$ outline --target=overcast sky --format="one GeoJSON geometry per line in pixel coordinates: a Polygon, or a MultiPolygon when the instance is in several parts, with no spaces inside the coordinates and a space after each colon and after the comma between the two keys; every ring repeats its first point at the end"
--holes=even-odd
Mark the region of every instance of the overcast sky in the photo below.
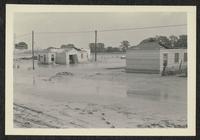
{"type": "MultiPolygon", "coordinates": [[[[87,48],[89,43],[94,41],[94,32],[90,33],[77,33],[65,34],[61,33],[55,34],[40,34],[36,32],[67,32],[103,30],[111,29],[126,28],[134,28],[141,27],[158,26],[180,24],[187,24],[187,18],[186,13],[172,13],[168,12],[162,13],[139,13],[16,13],[14,17],[14,31],[16,38],[16,42],[25,41],[30,47],[31,37],[30,35],[33,29],[35,32],[35,47],[39,49],[44,48],[51,46],[55,47],[59,47],[63,44],[73,43],[76,47],[81,48],[87,48]],[[30,33],[26,36],[20,36],[28,33],[30,33]]],[[[109,46],[118,47],[121,41],[125,40],[129,41],[131,45],[137,45],[141,41],[146,38],[151,37],[158,35],[166,35],[164,36],[187,34],[186,26],[181,27],[174,27],[154,29],[137,30],[127,31],[98,32],[98,42],[104,43],[106,47],[109,46]]]]}

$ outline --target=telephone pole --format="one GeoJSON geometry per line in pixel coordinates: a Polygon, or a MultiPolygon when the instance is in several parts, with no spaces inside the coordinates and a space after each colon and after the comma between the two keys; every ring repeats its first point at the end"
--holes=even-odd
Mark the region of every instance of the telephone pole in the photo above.
{"type": "Polygon", "coordinates": [[[33,71],[35,69],[34,64],[34,31],[32,31],[32,57],[33,67],[33,71]]]}
{"type": "Polygon", "coordinates": [[[95,61],[97,61],[97,30],[95,30],[95,61]]]}

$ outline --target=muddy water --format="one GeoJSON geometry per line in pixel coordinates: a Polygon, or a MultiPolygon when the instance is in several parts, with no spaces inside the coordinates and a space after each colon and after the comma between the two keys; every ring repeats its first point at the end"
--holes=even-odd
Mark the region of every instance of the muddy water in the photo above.
{"type": "Polygon", "coordinates": [[[135,98],[154,101],[164,101],[186,103],[187,98],[187,93],[186,78],[181,78],[173,76],[167,77],[160,77],[160,75],[154,74],[135,74],[125,73],[123,67],[125,67],[125,60],[120,59],[120,55],[114,55],[110,56],[101,56],[98,62],[92,62],[84,64],[70,65],[36,65],[36,70],[34,71],[31,70],[31,61],[27,60],[23,60],[17,63],[21,67],[18,69],[14,68],[14,91],[19,92],[26,93],[26,94],[30,93],[34,95],[57,99],[61,100],[72,96],[82,96],[88,97],[92,96],[104,98],[110,97],[117,98],[124,98],[131,99],[135,98]],[[69,72],[73,75],[62,75],[56,76],[60,72],[69,72]]]}
{"type": "Polygon", "coordinates": [[[32,64],[30,60],[25,60],[19,61],[15,64],[20,66],[14,68],[14,117],[16,121],[15,124],[19,127],[28,127],[39,127],[49,127],[74,128],[78,124],[88,128],[119,127],[117,128],[154,127],[187,127],[187,79],[174,76],[165,77],[155,74],[142,74],[126,73],[124,72],[125,60],[120,59],[120,55],[104,55],[96,62],[90,62],[85,64],[69,65],[35,65],[36,67],[35,71],[31,70],[32,64]],[[89,123],[83,125],[80,119],[89,123]],[[43,115],[37,113],[38,111],[44,113],[43,115]],[[45,125],[37,124],[38,121],[45,125]]]}

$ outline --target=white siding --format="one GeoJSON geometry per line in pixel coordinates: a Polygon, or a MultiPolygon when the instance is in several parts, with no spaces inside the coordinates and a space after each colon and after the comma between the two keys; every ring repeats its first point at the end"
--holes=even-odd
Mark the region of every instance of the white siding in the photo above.
{"type": "Polygon", "coordinates": [[[48,64],[54,64],[56,62],[51,60],[53,54],[54,56],[54,61],[55,59],[55,53],[48,53],[47,58],[48,64]]]}
{"type": "Polygon", "coordinates": [[[54,63],[58,64],[68,64],[70,63],[69,56],[72,55],[77,55],[78,61],[79,62],[81,63],[86,62],[89,60],[90,56],[90,55],[88,52],[90,51],[86,50],[79,51],[75,49],[68,50],[68,51],[64,49],[51,49],[51,52],[42,52],[38,54],[38,58],[39,58],[39,54],[41,56],[40,59],[41,60],[38,60],[38,63],[45,64],[50,64],[54,63]],[[54,62],[51,59],[52,53],[54,56],[54,62]],[[81,58],[81,53],[84,56],[82,57],[81,58]],[[46,56],[46,60],[45,61],[44,56],[46,56]]]}
{"type": "Polygon", "coordinates": [[[56,64],[67,64],[66,61],[66,53],[64,52],[60,52],[62,53],[56,53],[56,64]]]}
{"type": "Polygon", "coordinates": [[[187,49],[162,49],[164,50],[160,50],[160,71],[164,70],[163,69],[163,54],[166,53],[168,54],[168,59],[167,70],[170,70],[175,71],[179,70],[179,67],[181,63],[181,68],[184,69],[188,68],[187,67],[187,62],[184,62],[184,53],[187,53],[187,49]],[[179,55],[179,60],[176,64],[175,59],[175,53],[178,53],[179,55]]]}
{"type": "Polygon", "coordinates": [[[55,63],[51,61],[51,55],[53,54],[55,57],[55,53],[46,52],[42,52],[38,54],[38,63],[43,64],[52,64],[55,63]],[[45,58],[46,56],[46,60],[45,58]],[[40,57],[40,58],[39,59],[39,57],[40,57]]]}
{"type": "Polygon", "coordinates": [[[71,50],[66,52],[56,53],[56,63],[59,64],[69,64],[70,60],[69,62],[69,55],[73,55],[77,54],[77,50],[73,49],[71,50]]]}
{"type": "Polygon", "coordinates": [[[69,64],[70,63],[69,56],[70,55],[77,55],[78,51],[77,53],[77,50],[73,49],[67,52],[66,53],[66,64],[69,64]]]}
{"type": "Polygon", "coordinates": [[[78,59],[79,63],[83,63],[88,61],[88,53],[85,51],[82,51],[78,52],[78,59]],[[82,56],[81,57],[81,55],[82,55],[82,56]]]}
{"type": "Polygon", "coordinates": [[[126,55],[126,60],[127,70],[135,72],[134,71],[150,73],[159,73],[160,67],[160,57],[159,50],[129,50],[126,55]]]}

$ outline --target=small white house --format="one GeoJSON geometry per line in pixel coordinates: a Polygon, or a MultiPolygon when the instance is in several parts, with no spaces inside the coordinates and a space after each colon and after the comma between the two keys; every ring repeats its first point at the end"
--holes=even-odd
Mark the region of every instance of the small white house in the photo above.
{"type": "Polygon", "coordinates": [[[128,49],[126,55],[126,70],[127,72],[146,73],[162,73],[165,64],[165,71],[177,71],[182,70],[187,68],[187,49],[169,49],[159,43],[155,41],[153,42],[149,42],[141,43],[137,46],[133,48],[128,49]]]}
{"type": "Polygon", "coordinates": [[[66,48],[65,50],[64,48],[62,52],[57,52],[56,55],[56,63],[59,64],[73,64],[78,63],[78,50],[74,48],[66,48]]]}
{"type": "Polygon", "coordinates": [[[67,48],[63,48],[65,49],[59,48],[54,48],[46,50],[43,51],[38,54],[38,63],[47,64],[72,64],[88,62],[90,58],[90,51],[89,51],[85,49],[79,49],[74,47],[71,47],[67,48]]]}
{"type": "Polygon", "coordinates": [[[55,64],[55,60],[56,54],[55,52],[52,52],[48,50],[44,50],[38,53],[38,55],[37,60],[38,58],[38,63],[41,64],[55,64]]]}

